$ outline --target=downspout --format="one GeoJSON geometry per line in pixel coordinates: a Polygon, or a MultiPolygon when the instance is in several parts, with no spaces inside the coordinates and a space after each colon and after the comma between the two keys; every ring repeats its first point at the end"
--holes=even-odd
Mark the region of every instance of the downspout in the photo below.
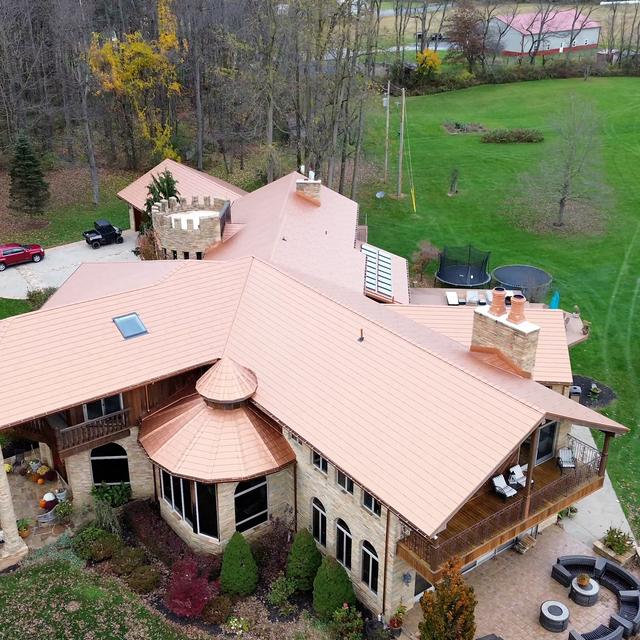
{"type": "Polygon", "coordinates": [[[294,531],[298,531],[298,508],[297,501],[298,497],[297,493],[297,458],[293,468],[294,492],[294,531]]]}
{"type": "Polygon", "coordinates": [[[385,615],[386,604],[387,584],[387,569],[388,565],[389,545],[389,529],[390,515],[390,511],[387,507],[386,525],[385,536],[385,549],[384,564],[383,583],[382,614],[385,615]]]}

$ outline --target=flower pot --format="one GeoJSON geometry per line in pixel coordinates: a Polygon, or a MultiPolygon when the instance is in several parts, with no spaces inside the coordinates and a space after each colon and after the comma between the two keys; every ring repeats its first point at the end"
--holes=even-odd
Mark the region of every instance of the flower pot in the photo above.
{"type": "Polygon", "coordinates": [[[22,529],[18,531],[18,532],[21,538],[27,538],[30,534],[30,529],[22,529]]]}
{"type": "Polygon", "coordinates": [[[584,587],[588,586],[590,582],[590,576],[586,574],[580,574],[577,578],[577,582],[579,586],[584,587]]]}

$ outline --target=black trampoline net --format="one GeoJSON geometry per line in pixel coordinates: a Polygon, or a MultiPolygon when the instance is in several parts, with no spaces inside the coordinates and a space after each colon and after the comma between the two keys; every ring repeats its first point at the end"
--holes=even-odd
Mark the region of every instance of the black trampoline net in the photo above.
{"type": "Polygon", "coordinates": [[[480,250],[470,245],[464,246],[445,246],[440,255],[440,262],[438,271],[436,275],[437,279],[444,284],[459,287],[476,287],[486,285],[490,280],[490,276],[487,270],[490,252],[480,250]]]}

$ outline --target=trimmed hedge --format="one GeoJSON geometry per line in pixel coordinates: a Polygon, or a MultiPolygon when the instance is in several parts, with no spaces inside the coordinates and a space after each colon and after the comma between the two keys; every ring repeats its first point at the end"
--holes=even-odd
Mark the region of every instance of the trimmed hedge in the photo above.
{"type": "Polygon", "coordinates": [[[513,128],[511,129],[497,129],[487,132],[481,136],[482,143],[538,143],[544,141],[544,136],[539,130],[522,128],[513,128]]]}
{"type": "Polygon", "coordinates": [[[320,619],[327,622],[331,621],[335,611],[343,607],[345,603],[354,607],[356,600],[352,583],[345,569],[332,557],[324,557],[313,583],[313,607],[316,614],[320,619]]]}
{"type": "Polygon", "coordinates": [[[310,591],[313,587],[315,577],[322,561],[322,557],[310,532],[306,529],[301,529],[295,536],[289,554],[286,570],[286,577],[294,582],[297,590],[302,591],[310,591]]]}
{"type": "Polygon", "coordinates": [[[249,544],[240,532],[235,532],[224,550],[220,580],[221,587],[224,592],[231,595],[249,595],[255,591],[258,581],[258,569],[249,544]]]}

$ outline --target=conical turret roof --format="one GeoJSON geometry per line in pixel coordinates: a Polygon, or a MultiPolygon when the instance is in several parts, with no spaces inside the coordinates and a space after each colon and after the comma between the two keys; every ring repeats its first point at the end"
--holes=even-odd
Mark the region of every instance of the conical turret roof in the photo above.
{"type": "Polygon", "coordinates": [[[196,389],[201,396],[214,403],[227,404],[239,402],[247,399],[253,395],[257,388],[257,379],[254,373],[247,368],[240,365],[229,357],[222,357],[204,374],[197,380],[196,389]]]}

